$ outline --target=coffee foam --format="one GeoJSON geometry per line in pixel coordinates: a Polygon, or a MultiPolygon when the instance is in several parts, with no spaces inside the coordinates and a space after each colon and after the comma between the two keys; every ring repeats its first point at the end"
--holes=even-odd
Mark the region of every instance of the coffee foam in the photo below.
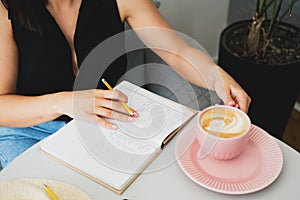
{"type": "Polygon", "coordinates": [[[218,137],[229,138],[238,136],[246,132],[249,126],[248,121],[243,115],[238,112],[235,112],[234,110],[223,108],[215,108],[209,110],[202,114],[202,115],[200,119],[200,124],[203,129],[207,132],[218,137]]]}

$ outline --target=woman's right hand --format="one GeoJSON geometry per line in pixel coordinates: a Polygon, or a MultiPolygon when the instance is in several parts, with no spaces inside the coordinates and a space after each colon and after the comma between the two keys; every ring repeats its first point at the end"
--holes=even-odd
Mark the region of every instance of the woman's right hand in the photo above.
{"type": "Polygon", "coordinates": [[[131,122],[134,121],[134,118],[138,117],[138,113],[132,109],[134,111],[134,115],[130,116],[124,107],[122,106],[120,101],[127,102],[127,96],[123,93],[119,91],[115,90],[90,89],[92,90],[75,91],[69,92],[63,92],[58,94],[61,95],[59,106],[61,104],[60,110],[62,111],[61,113],[69,116],[73,118],[89,121],[95,122],[102,127],[110,129],[118,129],[117,125],[106,119],[115,119],[115,120],[131,122]]]}

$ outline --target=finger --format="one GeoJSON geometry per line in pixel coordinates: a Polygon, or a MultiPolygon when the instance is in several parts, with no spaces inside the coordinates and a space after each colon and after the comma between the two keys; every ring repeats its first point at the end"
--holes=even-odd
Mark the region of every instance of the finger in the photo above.
{"type": "Polygon", "coordinates": [[[99,92],[97,92],[96,98],[98,94],[101,97],[108,99],[116,100],[124,102],[127,102],[128,100],[127,96],[123,93],[121,91],[115,90],[99,90],[99,92]]]}
{"type": "Polygon", "coordinates": [[[234,102],[230,100],[225,103],[225,104],[229,106],[235,107],[239,107],[237,106],[239,105],[234,102]]]}
{"type": "MultiPolygon", "coordinates": [[[[127,96],[123,93],[119,91],[105,90],[100,90],[100,92],[96,96],[97,104],[100,105],[102,104],[101,99],[103,99],[103,98],[116,100],[119,102],[114,102],[112,105],[111,101],[104,102],[104,107],[108,108],[112,108],[115,110],[117,110],[124,113],[131,114],[129,113],[128,113],[127,109],[123,108],[125,107],[121,105],[120,101],[125,102],[127,102],[127,96]]],[[[139,117],[139,115],[137,111],[132,108],[130,108],[133,114],[131,116],[135,118],[139,117]]]]}
{"type": "Polygon", "coordinates": [[[234,100],[236,105],[234,106],[237,107],[246,113],[248,112],[248,108],[250,104],[251,99],[250,98],[246,93],[241,90],[232,89],[231,92],[231,96],[233,100],[234,100]]]}
{"type": "MultiPolygon", "coordinates": [[[[121,112],[125,114],[130,115],[130,113],[128,113],[127,108],[126,110],[118,100],[118,102],[106,99],[100,98],[101,99],[97,98],[95,100],[95,106],[108,108],[116,111],[121,112]]],[[[139,115],[137,111],[131,108],[130,108],[133,114],[130,116],[135,118],[139,117],[139,115]]]]}
{"type": "Polygon", "coordinates": [[[102,107],[98,107],[96,108],[95,109],[95,114],[108,118],[117,120],[122,121],[130,122],[134,121],[134,118],[126,114],[115,111],[107,108],[102,107]]]}
{"type": "Polygon", "coordinates": [[[117,102],[112,100],[100,98],[101,99],[97,98],[95,100],[95,106],[98,107],[102,107],[106,108],[120,112],[125,113],[127,113],[126,109],[123,107],[119,101],[117,102]]]}
{"type": "Polygon", "coordinates": [[[139,113],[135,110],[131,108],[129,109],[131,109],[133,113],[132,117],[137,118],[139,117],[139,113]]]}
{"type": "Polygon", "coordinates": [[[223,95],[225,95],[224,104],[230,106],[234,107],[238,106],[238,103],[236,101],[236,97],[233,91],[228,88],[228,89],[225,90],[225,94],[223,95]]]}
{"type": "Polygon", "coordinates": [[[102,127],[105,128],[114,130],[118,129],[118,126],[115,124],[106,120],[101,117],[97,116],[97,124],[102,127]]]}
{"type": "Polygon", "coordinates": [[[244,96],[239,99],[244,99],[239,101],[239,105],[240,109],[244,111],[246,113],[248,112],[248,108],[249,108],[251,102],[251,98],[247,95],[245,94],[244,96]]]}

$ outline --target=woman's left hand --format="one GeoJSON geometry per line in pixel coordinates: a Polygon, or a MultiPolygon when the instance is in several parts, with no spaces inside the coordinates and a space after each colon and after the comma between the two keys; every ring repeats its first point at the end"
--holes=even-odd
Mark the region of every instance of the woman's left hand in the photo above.
{"type": "Polygon", "coordinates": [[[218,65],[217,68],[216,73],[214,73],[214,88],[219,97],[222,99],[225,105],[236,107],[247,113],[251,102],[251,99],[247,94],[236,81],[221,68],[218,65]]]}

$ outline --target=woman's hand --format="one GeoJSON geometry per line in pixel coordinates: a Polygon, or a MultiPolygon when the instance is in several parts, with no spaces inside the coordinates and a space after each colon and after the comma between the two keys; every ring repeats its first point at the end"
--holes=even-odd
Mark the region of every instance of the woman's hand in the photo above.
{"type": "Polygon", "coordinates": [[[126,110],[121,104],[120,101],[127,102],[127,96],[123,93],[119,91],[115,90],[111,90],[91,89],[93,90],[88,90],[68,92],[63,92],[59,94],[62,95],[60,106],[62,105],[60,109],[63,110],[62,114],[65,114],[73,118],[95,122],[101,126],[110,129],[118,129],[117,125],[106,119],[113,119],[121,121],[127,121],[129,122],[134,121],[134,118],[138,117],[137,112],[132,109],[134,111],[134,115],[130,116],[126,110]]]}
{"type": "Polygon", "coordinates": [[[221,68],[218,65],[214,74],[214,84],[215,90],[218,95],[223,101],[225,105],[233,106],[239,108],[246,113],[247,113],[251,102],[251,99],[247,94],[236,81],[221,68]]]}

